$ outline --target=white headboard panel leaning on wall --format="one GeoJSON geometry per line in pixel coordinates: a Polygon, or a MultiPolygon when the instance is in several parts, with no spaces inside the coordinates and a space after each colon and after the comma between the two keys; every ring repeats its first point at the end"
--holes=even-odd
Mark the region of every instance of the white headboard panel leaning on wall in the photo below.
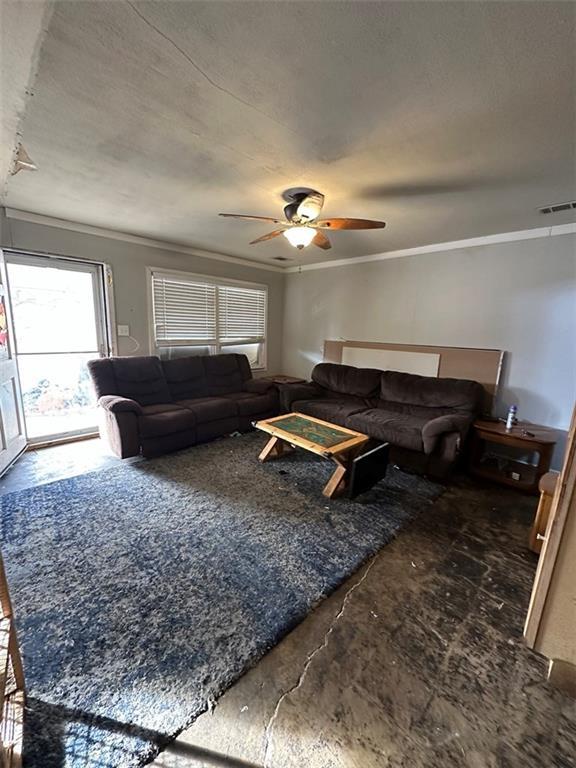
{"type": "Polygon", "coordinates": [[[408,345],[361,341],[343,340],[325,340],[323,360],[327,362],[341,363],[358,367],[368,367],[399,371],[428,376],[468,379],[477,381],[483,385],[487,393],[486,410],[490,410],[498,388],[504,354],[502,350],[416,345],[408,345]]]}
{"type": "Polygon", "coordinates": [[[342,350],[342,363],[358,367],[365,367],[405,372],[426,376],[437,377],[440,363],[440,355],[436,353],[415,352],[402,350],[380,349],[369,349],[358,347],[344,346],[342,350]]]}

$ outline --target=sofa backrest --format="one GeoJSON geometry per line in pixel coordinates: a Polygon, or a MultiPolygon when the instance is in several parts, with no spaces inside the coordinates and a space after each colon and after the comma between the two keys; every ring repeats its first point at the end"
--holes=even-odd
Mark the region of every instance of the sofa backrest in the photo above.
{"type": "Polygon", "coordinates": [[[380,401],[430,408],[438,408],[466,413],[475,414],[481,412],[484,395],[484,390],[481,384],[475,381],[460,379],[429,377],[393,371],[382,371],[380,385],[380,401]]]}
{"type": "Polygon", "coordinates": [[[88,368],[93,380],[97,396],[116,395],[132,399],[144,406],[173,402],[179,400],[222,395],[242,391],[244,381],[253,378],[247,356],[240,354],[223,354],[211,356],[192,356],[162,361],[156,356],[122,357],[103,358],[89,361],[88,368]]]}
{"type": "Polygon", "coordinates": [[[159,358],[152,356],[110,358],[114,372],[116,382],[117,394],[134,400],[142,405],[152,405],[170,402],[170,393],[159,358]]]}
{"type": "Polygon", "coordinates": [[[247,356],[240,354],[220,354],[216,355],[190,356],[162,361],[162,365],[173,401],[222,395],[242,391],[244,381],[253,378],[247,356]]]}
{"type": "Polygon", "coordinates": [[[188,356],[169,360],[162,360],[162,367],[167,381],[171,396],[173,401],[198,398],[209,396],[204,367],[204,356],[188,356]]]}
{"type": "Polygon", "coordinates": [[[114,373],[110,358],[100,358],[88,361],[87,367],[92,379],[97,398],[107,395],[113,395],[117,394],[114,373]]]}
{"type": "Polygon", "coordinates": [[[222,354],[204,357],[205,372],[207,388],[210,394],[216,396],[242,391],[244,382],[252,377],[251,370],[246,356],[241,354],[222,354]]]}
{"type": "Polygon", "coordinates": [[[363,368],[331,363],[320,363],[313,368],[312,379],[315,384],[332,392],[366,398],[377,395],[382,371],[375,369],[363,368]]]}
{"type": "Polygon", "coordinates": [[[171,397],[159,358],[152,356],[136,356],[134,357],[113,357],[89,361],[88,367],[93,379],[98,397],[111,394],[132,399],[144,406],[170,402],[171,397]]]}

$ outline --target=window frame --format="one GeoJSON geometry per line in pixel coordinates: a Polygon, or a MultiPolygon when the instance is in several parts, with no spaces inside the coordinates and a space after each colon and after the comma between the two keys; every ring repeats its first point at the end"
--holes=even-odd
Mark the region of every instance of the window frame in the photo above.
{"type": "Polygon", "coordinates": [[[225,278],[178,270],[147,266],[146,270],[147,288],[147,302],[149,349],[151,355],[157,354],[160,348],[174,348],[180,346],[194,346],[186,341],[178,341],[170,343],[157,343],[154,310],[154,298],[153,275],[159,275],[165,277],[215,285],[217,290],[220,287],[235,287],[258,290],[265,292],[265,334],[263,339],[248,338],[231,342],[222,342],[220,338],[219,321],[219,293],[216,289],[215,317],[216,327],[216,341],[214,345],[208,343],[204,345],[211,350],[210,354],[216,354],[225,353],[227,347],[236,347],[245,344],[262,344],[259,365],[250,368],[254,371],[267,371],[268,321],[269,317],[268,308],[269,293],[267,284],[225,278]]]}

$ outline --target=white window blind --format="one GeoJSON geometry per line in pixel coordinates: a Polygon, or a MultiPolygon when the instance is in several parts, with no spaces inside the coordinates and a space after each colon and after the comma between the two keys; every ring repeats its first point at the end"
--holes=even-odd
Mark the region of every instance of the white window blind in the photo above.
{"type": "Polygon", "coordinates": [[[211,353],[230,352],[246,354],[254,368],[265,367],[267,311],[267,291],[265,287],[220,283],[212,279],[205,281],[193,275],[166,273],[152,270],[152,288],[154,339],[156,347],[171,355],[171,348],[188,347],[203,351],[209,349],[211,353]]]}
{"type": "Polygon", "coordinates": [[[246,341],[256,342],[265,340],[266,330],[266,301],[267,295],[265,290],[230,286],[218,286],[218,331],[219,339],[223,343],[246,341]]]}
{"type": "Polygon", "coordinates": [[[216,285],[209,283],[203,283],[176,277],[153,273],[152,277],[154,320],[156,342],[162,346],[182,344],[217,344],[216,315],[216,285]]]}

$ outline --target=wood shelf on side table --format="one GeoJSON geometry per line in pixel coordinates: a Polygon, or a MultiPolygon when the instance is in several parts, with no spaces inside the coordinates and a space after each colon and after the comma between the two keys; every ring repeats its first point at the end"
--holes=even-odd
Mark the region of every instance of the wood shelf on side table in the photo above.
{"type": "Polygon", "coordinates": [[[503,421],[475,420],[472,427],[471,446],[469,457],[469,471],[476,476],[484,478],[528,492],[537,494],[539,480],[549,469],[553,451],[557,440],[556,431],[544,426],[526,423],[518,423],[511,430],[507,430],[503,421]],[[515,479],[497,466],[489,466],[483,460],[486,444],[496,444],[512,451],[519,451],[523,453],[535,453],[539,456],[537,464],[533,465],[503,457],[509,471],[515,471],[520,475],[520,479],[515,479]]]}

